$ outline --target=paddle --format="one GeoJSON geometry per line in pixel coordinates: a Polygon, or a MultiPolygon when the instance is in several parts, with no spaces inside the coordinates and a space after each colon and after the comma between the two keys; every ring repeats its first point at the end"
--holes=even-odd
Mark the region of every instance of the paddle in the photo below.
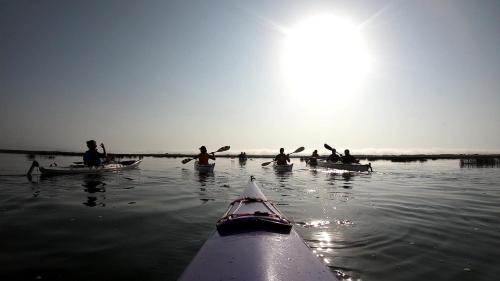
{"type": "MultiPolygon", "coordinates": [[[[325,143],[324,146],[326,149],[333,151],[333,148],[329,146],[329,145],[325,143]]],[[[342,157],[342,154],[338,153],[339,152],[335,152],[341,157],[342,157]]],[[[359,164],[359,160],[355,160],[357,161],[355,162],[359,164]]]]}
{"type": "MultiPolygon", "coordinates": [[[[304,147],[301,147],[297,148],[294,152],[287,154],[290,155],[296,153],[302,152],[305,148],[304,147]]],[[[266,166],[276,161],[274,159],[273,161],[265,162],[260,165],[262,166],[266,166]]]]}
{"type": "MultiPolygon", "coordinates": [[[[331,151],[332,151],[335,149],[333,148],[327,144],[325,142],[324,146],[325,148],[331,151]]],[[[343,155],[337,152],[336,153],[340,156],[341,156],[343,155]]]]}
{"type": "MultiPolygon", "coordinates": [[[[212,152],[209,154],[220,152],[228,151],[230,148],[230,146],[226,146],[219,148],[217,151],[213,152],[212,152]]],[[[182,159],[182,164],[185,164],[189,162],[194,159],[198,159],[196,157],[194,158],[187,158],[183,160],[182,159]]]]}

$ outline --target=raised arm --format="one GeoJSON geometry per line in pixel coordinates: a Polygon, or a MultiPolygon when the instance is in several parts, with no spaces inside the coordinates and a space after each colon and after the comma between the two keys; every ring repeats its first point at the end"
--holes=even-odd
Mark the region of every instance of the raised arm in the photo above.
{"type": "Polygon", "coordinates": [[[107,153],[105,147],[103,143],[100,144],[102,145],[100,145],[103,150],[103,153],[102,154],[105,159],[107,157],[107,153]]]}

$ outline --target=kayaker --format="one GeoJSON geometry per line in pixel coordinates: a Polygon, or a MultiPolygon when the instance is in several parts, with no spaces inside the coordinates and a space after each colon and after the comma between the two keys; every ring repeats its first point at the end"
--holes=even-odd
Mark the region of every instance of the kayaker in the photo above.
{"type": "Polygon", "coordinates": [[[344,156],[342,156],[342,163],[346,164],[359,163],[359,160],[355,159],[350,153],[349,149],[345,149],[344,154],[344,156]]]}
{"type": "Polygon", "coordinates": [[[311,156],[310,158],[309,156],[308,163],[310,165],[317,165],[317,160],[319,157],[318,151],[316,150],[314,150],[311,156]]]}
{"type": "Polygon", "coordinates": [[[341,157],[336,153],[336,149],[334,148],[330,151],[332,151],[331,155],[328,156],[327,161],[332,162],[337,162],[341,160],[341,157]]]}
{"type": "Polygon", "coordinates": [[[86,142],[88,149],[84,154],[83,157],[83,161],[86,166],[101,166],[102,164],[101,158],[106,158],[107,156],[106,150],[104,145],[102,142],[100,146],[103,150],[103,153],[98,152],[97,149],[97,145],[95,140],[90,140],[86,142]]]}
{"type": "Polygon", "coordinates": [[[247,160],[247,156],[245,152],[241,152],[239,156],[239,160],[242,161],[247,160]]]}
{"type": "Polygon", "coordinates": [[[213,152],[210,154],[207,153],[207,150],[205,146],[202,146],[198,149],[200,150],[200,154],[199,154],[194,158],[197,158],[200,165],[208,165],[209,163],[209,159],[215,160],[215,157],[213,152]]]}
{"type": "Polygon", "coordinates": [[[274,162],[275,160],[277,165],[287,165],[287,162],[291,162],[290,161],[289,155],[285,155],[284,152],[284,148],[280,148],[280,154],[277,155],[274,160],[274,162]]]}

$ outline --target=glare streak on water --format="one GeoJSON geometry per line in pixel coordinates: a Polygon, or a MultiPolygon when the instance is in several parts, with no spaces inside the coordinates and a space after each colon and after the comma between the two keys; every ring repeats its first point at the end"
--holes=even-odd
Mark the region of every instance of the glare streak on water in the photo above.
{"type": "MultiPolygon", "coordinates": [[[[262,159],[250,159],[244,166],[232,159],[218,159],[215,174],[201,175],[195,172],[191,163],[182,166],[179,159],[146,158],[138,170],[94,176],[79,175],[29,179],[13,175],[25,173],[31,161],[22,155],[0,154],[0,245],[0,280],[175,280],[215,228],[215,222],[242,191],[250,175],[255,175],[264,192],[295,223],[295,227],[314,253],[338,275],[347,280],[495,280],[500,273],[497,262],[500,258],[500,227],[499,218],[500,194],[500,174],[497,168],[459,168],[458,161],[431,161],[424,163],[395,163],[379,161],[373,163],[375,172],[371,174],[345,174],[307,167],[296,159],[293,173],[276,174],[272,168],[261,168],[262,159]]],[[[80,160],[73,157],[57,157],[53,160],[37,158],[44,166],[55,161],[62,164],[80,160]]]]}

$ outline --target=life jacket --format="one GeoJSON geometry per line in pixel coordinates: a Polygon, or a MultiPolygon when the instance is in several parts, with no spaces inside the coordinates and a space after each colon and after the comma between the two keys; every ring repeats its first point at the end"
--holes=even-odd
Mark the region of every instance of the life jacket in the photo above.
{"type": "Polygon", "coordinates": [[[87,151],[86,151],[83,157],[83,161],[85,165],[90,166],[100,166],[102,163],[100,158],[102,157],[102,154],[96,151],[93,151],[89,150],[87,151]]]}
{"type": "Polygon", "coordinates": [[[287,155],[283,154],[278,154],[275,158],[277,166],[278,165],[287,165],[287,160],[289,160],[289,157],[287,155]]]}
{"type": "Polygon", "coordinates": [[[207,153],[200,153],[198,157],[198,161],[200,163],[198,164],[207,165],[209,164],[208,160],[209,162],[209,154],[207,153]]]}

